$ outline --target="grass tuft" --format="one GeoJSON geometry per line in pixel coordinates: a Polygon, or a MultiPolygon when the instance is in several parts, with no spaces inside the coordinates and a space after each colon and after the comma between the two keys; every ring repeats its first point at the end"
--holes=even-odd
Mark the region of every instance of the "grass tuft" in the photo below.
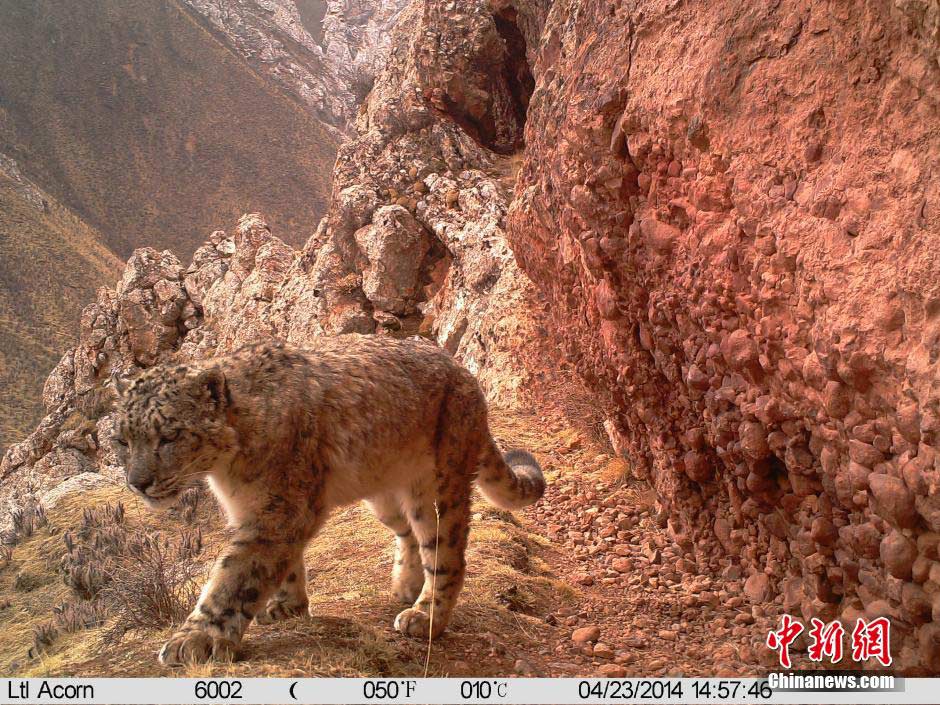
{"type": "Polygon", "coordinates": [[[131,551],[113,564],[107,584],[101,592],[100,599],[116,622],[110,633],[120,639],[128,632],[154,630],[183,622],[199,596],[201,578],[205,572],[197,561],[203,549],[202,531],[183,531],[176,540],[163,536],[153,537],[137,535],[131,551]]]}
{"type": "Polygon", "coordinates": [[[11,527],[0,535],[0,545],[11,548],[33,535],[36,530],[48,525],[48,520],[44,507],[39,503],[30,503],[23,507],[15,508],[11,513],[11,527]]]}

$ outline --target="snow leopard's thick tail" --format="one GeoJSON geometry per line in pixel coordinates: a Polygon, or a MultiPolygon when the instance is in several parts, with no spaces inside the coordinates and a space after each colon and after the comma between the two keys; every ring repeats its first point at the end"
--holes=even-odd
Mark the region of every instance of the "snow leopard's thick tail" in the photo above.
{"type": "Polygon", "coordinates": [[[477,483],[480,491],[488,501],[503,509],[518,509],[532,504],[542,497],[547,486],[539,463],[531,454],[523,450],[511,450],[502,455],[491,439],[481,458],[477,483]]]}

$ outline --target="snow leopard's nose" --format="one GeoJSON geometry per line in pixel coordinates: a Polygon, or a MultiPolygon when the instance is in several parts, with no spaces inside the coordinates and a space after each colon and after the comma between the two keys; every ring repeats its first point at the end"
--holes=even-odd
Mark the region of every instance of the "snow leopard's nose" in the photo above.
{"type": "Polygon", "coordinates": [[[130,487],[141,494],[146,494],[146,490],[154,484],[154,474],[147,472],[136,472],[132,471],[128,473],[127,482],[130,487]]]}
{"type": "Polygon", "coordinates": [[[153,478],[144,478],[139,480],[128,480],[128,484],[134,489],[142,494],[146,494],[146,490],[153,484],[153,478]]]}

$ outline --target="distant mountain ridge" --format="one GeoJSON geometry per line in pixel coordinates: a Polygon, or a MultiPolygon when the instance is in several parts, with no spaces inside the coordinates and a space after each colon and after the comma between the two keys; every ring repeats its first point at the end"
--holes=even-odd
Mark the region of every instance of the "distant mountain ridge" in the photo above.
{"type": "Polygon", "coordinates": [[[229,0],[225,4],[212,0],[181,0],[205,21],[220,37],[252,66],[299,100],[318,118],[341,131],[349,127],[383,63],[389,49],[393,27],[408,0],[229,0]]]}

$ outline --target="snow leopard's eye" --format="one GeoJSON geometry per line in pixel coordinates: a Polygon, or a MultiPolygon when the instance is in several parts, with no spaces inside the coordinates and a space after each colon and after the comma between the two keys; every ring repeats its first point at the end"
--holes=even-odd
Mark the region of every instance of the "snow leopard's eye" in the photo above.
{"type": "Polygon", "coordinates": [[[117,444],[125,448],[128,446],[126,439],[119,435],[112,435],[112,441],[117,444]]]}
{"type": "Polygon", "coordinates": [[[159,441],[159,444],[162,445],[172,443],[179,439],[180,435],[180,431],[175,429],[169,430],[163,432],[159,441]]]}

